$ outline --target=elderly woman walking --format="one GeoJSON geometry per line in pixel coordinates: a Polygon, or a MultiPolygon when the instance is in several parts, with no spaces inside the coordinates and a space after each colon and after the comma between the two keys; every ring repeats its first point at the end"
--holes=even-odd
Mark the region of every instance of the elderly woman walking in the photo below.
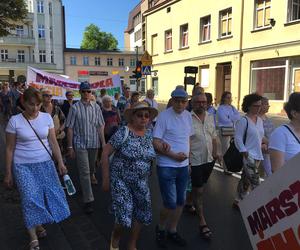
{"type": "Polygon", "coordinates": [[[58,170],[61,175],[65,174],[67,170],[63,163],[61,153],[56,138],[53,121],[50,115],[39,111],[41,106],[42,99],[41,92],[31,87],[24,92],[24,112],[11,117],[7,126],[6,131],[7,146],[6,149],[6,174],[4,182],[8,188],[13,187],[13,181],[16,182],[21,197],[22,207],[25,224],[30,236],[29,250],[39,250],[39,245],[38,238],[46,237],[46,231],[41,224],[59,222],[67,218],[70,214],[64,191],[61,186],[52,157],[58,162],[58,170]]]}
{"type": "Polygon", "coordinates": [[[113,250],[119,249],[119,243],[124,227],[131,227],[131,232],[130,239],[128,245],[128,250],[135,250],[142,224],[149,225],[152,219],[150,191],[148,184],[148,177],[150,173],[151,162],[155,157],[155,152],[152,143],[152,139],[151,132],[146,129],[147,124],[157,116],[158,111],[144,103],[138,103],[123,112],[128,125],[119,129],[111,138],[107,145],[104,147],[102,155],[102,166],[103,190],[108,191],[110,185],[111,191],[113,212],[115,216],[115,223],[111,238],[111,244],[110,249],[113,250]],[[113,160],[109,163],[109,157],[114,152],[113,160]]]}

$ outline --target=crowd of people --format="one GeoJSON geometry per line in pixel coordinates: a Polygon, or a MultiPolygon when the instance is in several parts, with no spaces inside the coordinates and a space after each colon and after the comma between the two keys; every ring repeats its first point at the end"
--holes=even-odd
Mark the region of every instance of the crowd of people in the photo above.
{"type": "Polygon", "coordinates": [[[39,238],[45,237],[47,233],[42,224],[62,221],[71,214],[58,175],[67,174],[66,157],[75,158],[81,187],[84,213],[93,213],[94,196],[92,186],[98,183],[95,175],[97,164],[101,165],[102,175],[102,190],[110,192],[112,212],[115,218],[110,246],[111,250],[119,249],[119,243],[125,228],[131,228],[128,250],[136,250],[138,238],[143,225],[149,225],[152,221],[151,193],[148,179],[155,165],[162,201],[162,205],[155,233],[157,246],[167,248],[169,240],[179,246],[186,246],[187,242],[178,231],[178,224],[184,208],[195,215],[199,223],[199,232],[202,239],[210,240],[213,233],[207,223],[204,213],[203,192],[216,163],[223,167],[224,174],[231,175],[223,159],[232,138],[237,149],[243,156],[243,165],[233,206],[238,209],[240,201],[252,190],[260,184],[261,177],[267,178],[287,161],[300,152],[300,93],[292,93],[284,107],[290,122],[276,128],[268,116],[269,102],[267,98],[254,93],[245,96],[242,105],[243,116],[232,104],[232,93],[225,91],[218,106],[213,105],[212,95],[199,86],[195,86],[190,99],[183,86],[177,86],[172,92],[167,108],[159,113],[153,90],[148,90],[145,99],[141,101],[140,92],[130,92],[129,88],[124,87],[122,95],[108,96],[104,88],[97,98],[88,82],[82,82],[79,87],[80,101],[74,101],[72,91],[66,91],[66,99],[61,105],[53,100],[51,91],[47,89],[39,90],[16,83],[11,90],[9,84],[3,83],[0,95],[1,123],[6,125],[6,173],[4,182],[8,188],[16,183],[21,196],[24,221],[30,236],[29,250],[39,250],[39,238]]]}

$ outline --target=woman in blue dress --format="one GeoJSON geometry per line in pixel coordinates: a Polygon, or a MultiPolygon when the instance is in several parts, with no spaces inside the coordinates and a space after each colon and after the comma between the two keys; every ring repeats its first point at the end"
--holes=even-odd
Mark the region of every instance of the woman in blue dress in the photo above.
{"type": "Polygon", "coordinates": [[[124,117],[128,123],[128,125],[119,129],[111,138],[104,148],[102,155],[102,173],[103,181],[102,186],[104,191],[108,191],[110,186],[111,191],[113,212],[115,217],[115,223],[111,238],[111,244],[110,249],[113,250],[119,249],[119,243],[124,227],[131,228],[131,234],[127,249],[132,250],[136,249],[136,245],[142,225],[147,225],[151,223],[152,217],[150,191],[148,183],[148,177],[150,174],[152,161],[155,157],[155,152],[152,143],[152,138],[151,131],[146,129],[149,122],[155,118],[158,112],[155,108],[150,107],[145,103],[139,102],[124,112],[124,117]],[[114,153],[113,158],[110,162],[108,157],[114,153]]]}

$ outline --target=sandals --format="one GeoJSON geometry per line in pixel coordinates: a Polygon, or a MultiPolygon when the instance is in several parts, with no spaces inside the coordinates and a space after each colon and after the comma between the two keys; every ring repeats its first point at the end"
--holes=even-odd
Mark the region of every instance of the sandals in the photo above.
{"type": "Polygon", "coordinates": [[[29,250],[40,250],[39,243],[39,241],[38,240],[34,240],[30,242],[29,245],[29,250]]]}
{"type": "Polygon", "coordinates": [[[46,228],[45,230],[42,226],[40,229],[36,230],[36,232],[38,239],[41,239],[46,237],[47,235],[47,233],[46,228]]]}
{"type": "Polygon", "coordinates": [[[209,240],[211,239],[212,233],[208,226],[206,225],[200,225],[199,228],[201,237],[204,239],[209,240]]]}

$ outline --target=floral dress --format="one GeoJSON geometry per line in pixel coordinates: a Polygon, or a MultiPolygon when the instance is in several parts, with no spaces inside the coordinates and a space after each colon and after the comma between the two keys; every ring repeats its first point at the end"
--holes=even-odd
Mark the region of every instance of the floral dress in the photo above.
{"type": "Polygon", "coordinates": [[[148,183],[148,176],[150,175],[151,167],[151,162],[155,157],[155,152],[152,143],[152,138],[151,131],[147,130],[144,136],[137,136],[130,130],[127,139],[122,143],[125,133],[125,127],[121,127],[111,138],[109,142],[116,151],[110,167],[110,177],[112,201],[112,206],[115,217],[115,223],[129,228],[135,220],[146,225],[150,224],[152,219],[150,190],[148,183]]]}

